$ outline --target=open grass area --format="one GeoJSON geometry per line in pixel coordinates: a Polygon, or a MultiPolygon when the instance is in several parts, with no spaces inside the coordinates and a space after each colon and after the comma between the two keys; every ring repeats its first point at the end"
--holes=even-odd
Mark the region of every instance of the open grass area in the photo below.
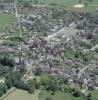
{"type": "Polygon", "coordinates": [[[39,96],[39,91],[37,90],[34,94],[30,94],[26,91],[20,90],[21,89],[16,89],[16,91],[15,91],[9,95],[9,96],[4,99],[5,100],[38,100],[39,96]]]}
{"type": "Polygon", "coordinates": [[[65,9],[71,10],[82,11],[92,11],[90,12],[95,11],[96,11],[96,10],[98,7],[98,0],[93,0],[92,2],[88,2],[86,7],[85,5],[83,8],[75,8],[72,6],[79,4],[85,4],[86,0],[82,0],[82,2],[79,2],[79,0],[39,0],[39,3],[44,4],[54,4],[61,5],[65,7],[65,9]]]}
{"type": "Polygon", "coordinates": [[[7,14],[4,13],[0,14],[0,28],[4,27],[16,21],[16,17],[10,14],[7,14]]]}
{"type": "Polygon", "coordinates": [[[90,100],[98,100],[98,90],[96,90],[92,92],[92,99],[90,100]]]}

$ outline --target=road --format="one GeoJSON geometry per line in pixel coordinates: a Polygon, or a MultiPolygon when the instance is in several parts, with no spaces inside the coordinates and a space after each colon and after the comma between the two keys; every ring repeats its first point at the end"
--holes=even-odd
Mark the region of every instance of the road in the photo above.
{"type": "Polygon", "coordinates": [[[55,37],[59,36],[64,35],[64,37],[68,37],[72,35],[75,35],[76,33],[81,31],[82,30],[78,30],[72,27],[65,27],[67,26],[64,27],[55,33],[54,33],[50,35],[49,35],[45,38],[47,41],[55,37]]]}
{"type": "Polygon", "coordinates": [[[81,76],[84,72],[84,71],[90,67],[91,66],[86,66],[80,70],[78,74],[78,78],[81,78],[81,76]]]}
{"type": "Polygon", "coordinates": [[[98,49],[98,44],[97,44],[90,49],[92,51],[96,49],[97,47],[98,49]]]}
{"type": "Polygon", "coordinates": [[[58,31],[57,32],[52,34],[52,35],[47,36],[45,39],[48,40],[54,37],[62,34],[65,33],[66,29],[66,27],[64,27],[58,31]]]}

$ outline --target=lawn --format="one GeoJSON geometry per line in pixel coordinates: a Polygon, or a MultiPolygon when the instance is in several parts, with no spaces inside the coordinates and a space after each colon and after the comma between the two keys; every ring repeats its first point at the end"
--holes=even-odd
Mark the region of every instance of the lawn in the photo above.
{"type": "Polygon", "coordinates": [[[37,90],[34,94],[30,94],[26,91],[20,90],[21,89],[16,89],[16,91],[12,92],[9,96],[4,99],[5,100],[38,100],[39,95],[39,91],[37,90]]]}
{"type": "Polygon", "coordinates": [[[39,3],[44,4],[53,4],[62,5],[66,8],[65,9],[71,10],[82,11],[96,11],[96,10],[98,7],[98,0],[93,0],[93,1],[88,3],[88,6],[86,6],[82,8],[74,8],[73,6],[77,4],[83,4],[85,3],[85,0],[81,0],[83,1],[80,3],[79,2],[79,0],[39,0],[39,3]]]}
{"type": "Polygon", "coordinates": [[[0,15],[0,28],[5,27],[7,25],[11,24],[11,23],[16,21],[16,17],[10,14],[7,14],[3,13],[1,14],[0,15]]]}
{"type": "Polygon", "coordinates": [[[98,100],[98,90],[96,90],[92,92],[92,100],[98,100]]]}

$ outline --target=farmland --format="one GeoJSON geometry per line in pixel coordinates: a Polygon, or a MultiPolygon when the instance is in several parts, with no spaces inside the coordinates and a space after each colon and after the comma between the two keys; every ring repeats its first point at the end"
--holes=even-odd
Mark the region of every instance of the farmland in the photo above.
{"type": "Polygon", "coordinates": [[[66,8],[64,9],[70,10],[83,11],[90,11],[88,12],[96,11],[96,10],[98,7],[98,0],[92,0],[92,2],[88,2],[86,7],[85,5],[84,7],[82,8],[75,8],[72,6],[79,4],[83,4],[84,6],[86,2],[85,0],[81,0],[81,2],[78,1],[80,0],[39,0],[39,3],[44,4],[49,4],[47,5],[51,4],[56,5],[54,4],[58,5],[62,5],[62,6],[66,8]]]}
{"type": "Polygon", "coordinates": [[[3,100],[38,100],[38,98],[39,96],[38,97],[39,91],[37,91],[33,94],[30,94],[26,91],[24,91],[19,89],[15,89],[17,90],[12,93],[6,98],[3,100]]]}
{"type": "Polygon", "coordinates": [[[4,14],[0,14],[0,28],[4,27],[16,21],[16,17],[10,14],[8,14],[2,13],[4,14]]]}

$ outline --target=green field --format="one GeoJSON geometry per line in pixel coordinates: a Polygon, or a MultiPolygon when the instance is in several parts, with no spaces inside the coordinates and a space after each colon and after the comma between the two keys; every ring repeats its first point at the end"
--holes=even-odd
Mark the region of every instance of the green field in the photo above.
{"type": "Polygon", "coordinates": [[[16,21],[16,17],[10,14],[7,14],[4,13],[0,14],[0,28],[4,27],[16,21]]]}
{"type": "Polygon", "coordinates": [[[19,90],[21,89],[16,89],[16,91],[15,91],[9,95],[9,96],[4,99],[5,100],[38,100],[39,95],[39,91],[37,91],[33,94],[29,94],[27,91],[19,90]]]}
{"type": "Polygon", "coordinates": [[[93,0],[92,2],[88,2],[88,6],[86,6],[83,8],[74,8],[73,6],[77,4],[86,4],[85,3],[86,0],[82,0],[82,1],[83,2],[79,3],[79,0],[39,0],[39,3],[44,4],[54,4],[61,5],[65,7],[65,9],[71,10],[84,11],[96,11],[96,10],[98,7],[98,0],[93,0]]]}
{"type": "Polygon", "coordinates": [[[96,90],[92,92],[92,100],[98,100],[98,90],[96,90]]]}

